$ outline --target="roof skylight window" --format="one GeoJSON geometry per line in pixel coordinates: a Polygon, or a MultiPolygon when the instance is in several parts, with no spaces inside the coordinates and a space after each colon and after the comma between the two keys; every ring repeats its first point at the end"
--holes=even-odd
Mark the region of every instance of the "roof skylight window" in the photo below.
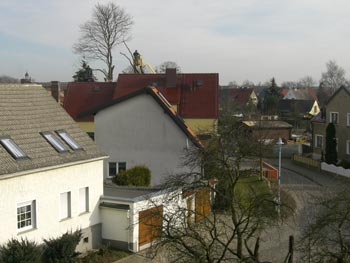
{"type": "Polygon", "coordinates": [[[3,146],[15,159],[26,158],[27,156],[19,146],[10,138],[1,138],[0,141],[3,146]]]}
{"type": "Polygon", "coordinates": [[[72,148],[70,149],[77,150],[82,149],[81,145],[78,144],[66,131],[62,130],[58,131],[55,132],[61,137],[62,141],[63,140],[72,148]]]}
{"type": "Polygon", "coordinates": [[[63,143],[53,134],[50,132],[44,132],[40,134],[55,148],[55,150],[61,153],[62,152],[66,152],[67,150],[63,143]]]}

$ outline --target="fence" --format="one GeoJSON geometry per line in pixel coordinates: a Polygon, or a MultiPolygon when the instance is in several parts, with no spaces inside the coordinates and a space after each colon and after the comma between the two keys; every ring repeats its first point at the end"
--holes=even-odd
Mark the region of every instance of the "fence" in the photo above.
{"type": "Polygon", "coordinates": [[[310,168],[319,169],[321,168],[320,163],[320,161],[316,160],[306,157],[305,157],[301,155],[294,154],[292,157],[292,159],[295,163],[300,164],[304,166],[306,166],[310,168]]]}
{"type": "Polygon", "coordinates": [[[332,164],[328,164],[324,162],[322,162],[321,165],[321,170],[324,171],[325,171],[342,176],[350,178],[350,169],[345,169],[342,167],[336,166],[332,164]]]}
{"type": "Polygon", "coordinates": [[[277,180],[278,178],[278,169],[271,165],[265,162],[261,163],[263,164],[263,172],[265,177],[269,179],[272,179],[277,180]]]}

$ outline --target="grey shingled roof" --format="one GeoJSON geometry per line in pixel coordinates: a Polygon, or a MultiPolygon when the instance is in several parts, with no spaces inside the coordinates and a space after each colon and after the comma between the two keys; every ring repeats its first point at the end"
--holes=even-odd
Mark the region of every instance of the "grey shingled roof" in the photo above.
{"type": "Polygon", "coordinates": [[[30,84],[25,85],[17,84],[8,84],[6,85],[0,85],[0,137],[5,136],[10,136],[15,142],[26,154],[30,158],[16,160],[0,144],[0,175],[7,175],[15,173],[53,166],[62,165],[78,161],[86,161],[90,159],[99,158],[107,155],[100,151],[93,141],[83,132],[73,120],[57,103],[42,86],[30,84]],[[67,145],[69,152],[59,153],[41,136],[40,132],[49,131],[53,132],[57,130],[66,130],[76,142],[82,146],[83,150],[75,151],[71,150],[67,145]]]}

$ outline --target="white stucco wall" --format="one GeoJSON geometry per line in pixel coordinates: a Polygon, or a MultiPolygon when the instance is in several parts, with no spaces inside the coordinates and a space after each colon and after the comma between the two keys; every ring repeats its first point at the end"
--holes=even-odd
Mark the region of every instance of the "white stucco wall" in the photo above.
{"type": "MultiPolygon", "coordinates": [[[[139,212],[152,208],[163,205],[163,215],[164,217],[168,216],[173,219],[178,216],[177,223],[184,223],[184,218],[180,216],[183,212],[182,208],[186,208],[187,204],[187,199],[182,197],[182,191],[178,190],[170,193],[160,193],[153,197],[146,198],[143,200],[135,202],[130,201],[130,202],[125,201],[109,200],[107,197],[102,200],[110,203],[125,204],[130,205],[130,211],[111,208],[101,207],[101,215],[103,223],[102,226],[102,238],[104,239],[120,241],[129,243],[129,249],[136,252],[148,247],[151,244],[147,244],[141,247],[139,245],[139,212]]],[[[193,207],[195,206],[193,197],[193,207]]],[[[165,220],[163,223],[166,224],[165,220]]]]}
{"type": "MultiPolygon", "coordinates": [[[[182,172],[185,170],[182,166],[182,157],[187,144],[187,137],[184,133],[154,100],[150,95],[143,94],[107,108],[97,113],[95,117],[95,137],[96,143],[111,157],[105,161],[105,176],[108,176],[108,162],[126,162],[127,169],[137,165],[146,165],[152,171],[152,185],[159,185],[167,175],[182,172]]],[[[193,147],[192,141],[189,141],[189,146],[193,147]]]]}
{"type": "Polygon", "coordinates": [[[114,208],[105,207],[101,207],[101,217],[103,222],[102,227],[102,238],[110,240],[116,240],[129,243],[130,238],[130,223],[129,210],[122,210],[114,208]]]}
{"type": "Polygon", "coordinates": [[[99,199],[103,192],[103,159],[94,161],[56,169],[43,171],[7,179],[0,179],[0,214],[2,215],[0,227],[0,245],[11,238],[26,238],[41,243],[43,238],[57,237],[69,230],[84,229],[92,225],[101,223],[98,205],[99,199]],[[17,204],[35,199],[36,205],[36,228],[23,232],[18,232],[17,227],[17,204]],[[59,213],[60,209],[60,193],[71,191],[71,218],[60,221],[59,213]],[[79,189],[84,187],[89,187],[89,212],[81,214],[79,214],[79,189]]]}

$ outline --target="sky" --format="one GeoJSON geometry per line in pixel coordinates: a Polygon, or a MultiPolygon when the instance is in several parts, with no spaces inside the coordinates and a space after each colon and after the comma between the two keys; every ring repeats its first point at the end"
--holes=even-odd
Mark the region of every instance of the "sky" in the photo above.
{"type": "MultiPolygon", "coordinates": [[[[175,61],[184,73],[219,73],[219,81],[222,86],[234,80],[239,83],[248,80],[258,83],[275,77],[278,84],[284,81],[297,80],[308,75],[313,77],[318,83],[327,61],[334,60],[347,72],[346,76],[350,78],[350,17],[348,13],[350,9],[350,1],[345,0],[186,0],[119,0],[115,2],[133,17],[134,24],[131,31],[132,39],[127,43],[132,50],[137,49],[148,63],[155,67],[165,61],[175,61]]],[[[74,74],[79,68],[81,57],[73,52],[72,47],[79,37],[79,26],[91,18],[92,10],[97,3],[106,3],[110,0],[0,0],[0,74],[20,78],[24,77],[26,71],[37,81],[71,81],[74,74]]],[[[127,52],[124,46],[118,46],[113,53],[116,67],[115,76],[128,66],[128,62],[119,52],[127,52]]],[[[90,61],[91,68],[95,68],[104,65],[95,61],[90,61]]],[[[101,76],[97,74],[100,81],[101,76]]]]}

